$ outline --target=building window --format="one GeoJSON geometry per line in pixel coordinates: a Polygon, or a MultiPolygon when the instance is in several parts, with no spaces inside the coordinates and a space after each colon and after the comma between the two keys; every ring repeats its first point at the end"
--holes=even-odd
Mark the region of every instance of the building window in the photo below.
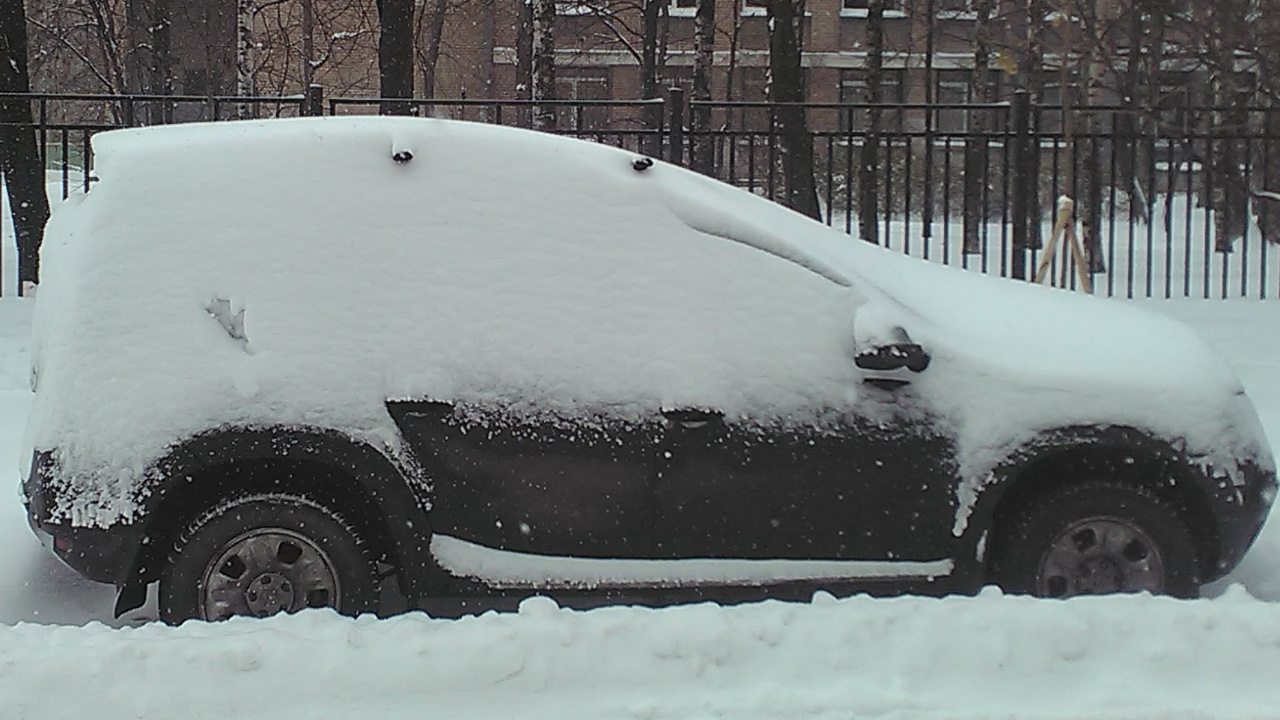
{"type": "MultiPolygon", "coordinates": [[[[1038,130],[1043,133],[1054,134],[1063,132],[1064,127],[1062,106],[1064,98],[1062,80],[1062,74],[1060,70],[1042,70],[1040,91],[1038,103],[1041,108],[1037,114],[1038,122],[1038,130]]],[[[1073,94],[1075,89],[1075,81],[1074,74],[1069,74],[1067,78],[1068,98],[1074,103],[1079,101],[1073,94]]]]}
{"type": "Polygon", "coordinates": [[[934,0],[934,10],[940,16],[968,16],[974,14],[973,4],[973,0],[934,0]]]}
{"type": "MultiPolygon", "coordinates": [[[[866,72],[861,70],[844,70],[841,75],[839,96],[842,103],[854,106],[842,109],[840,117],[840,127],[843,132],[863,132],[866,128],[866,110],[855,106],[866,104],[867,82],[866,72]]],[[[885,104],[902,104],[904,100],[904,71],[899,69],[883,69],[880,76],[880,103],[885,104]]],[[[898,132],[903,128],[903,109],[881,110],[881,131],[898,132]]]]}
{"type": "Polygon", "coordinates": [[[1194,101],[1195,78],[1192,72],[1161,72],[1158,78],[1159,84],[1155,103],[1161,121],[1171,128],[1185,131],[1194,127],[1198,120],[1192,109],[1195,105],[1194,101]]]}
{"type": "Polygon", "coordinates": [[[556,3],[556,11],[557,15],[566,16],[578,16],[597,15],[608,6],[596,0],[563,0],[556,3]]]}
{"type": "MultiPolygon", "coordinates": [[[[742,102],[763,103],[768,101],[768,80],[766,67],[743,67],[736,70],[734,99],[742,102]]],[[[770,112],[766,106],[745,107],[736,107],[726,110],[728,126],[745,130],[765,132],[771,128],[770,112]]]]}
{"type": "MultiPolygon", "coordinates": [[[[973,85],[973,72],[968,69],[938,71],[935,89],[935,102],[940,105],[962,106],[974,103],[986,102],[983,98],[975,96],[973,85]]],[[[986,113],[990,121],[988,126],[992,131],[997,131],[1004,127],[1005,114],[991,109],[983,109],[959,107],[946,107],[935,111],[935,128],[941,133],[962,133],[969,130],[971,118],[977,113],[986,113]]],[[[1000,97],[1002,75],[994,70],[987,73],[990,86],[986,97],[993,99],[1000,97]]]]}
{"type": "Polygon", "coordinates": [[[691,17],[696,14],[697,0],[670,0],[668,7],[668,14],[672,17],[691,17]]]}
{"type": "Polygon", "coordinates": [[[763,16],[767,15],[767,0],[742,0],[742,12],[743,16],[763,16]]]}
{"type": "MultiPolygon", "coordinates": [[[[841,0],[841,16],[846,17],[866,17],[872,0],[841,0]]],[[[900,0],[889,0],[885,4],[885,10],[884,12],[886,17],[904,17],[905,14],[902,9],[900,0]]]]}
{"type": "MultiPolygon", "coordinates": [[[[608,68],[591,68],[561,67],[556,69],[556,97],[565,100],[606,100],[611,99],[608,68]]],[[[607,129],[609,122],[609,107],[585,105],[583,106],[562,106],[557,109],[557,128],[569,130],[598,130],[607,129]]]]}
{"type": "Polygon", "coordinates": [[[682,65],[682,66],[665,65],[662,70],[660,89],[664,94],[667,88],[680,87],[684,92],[686,98],[692,98],[693,73],[694,67],[682,65]]]}
{"type": "MultiPolygon", "coordinates": [[[[966,70],[938,72],[935,100],[939,105],[959,105],[969,102],[969,79],[970,71],[966,70]]],[[[939,109],[936,114],[936,129],[940,132],[964,132],[967,127],[967,112],[964,108],[950,107],[939,109]]]]}

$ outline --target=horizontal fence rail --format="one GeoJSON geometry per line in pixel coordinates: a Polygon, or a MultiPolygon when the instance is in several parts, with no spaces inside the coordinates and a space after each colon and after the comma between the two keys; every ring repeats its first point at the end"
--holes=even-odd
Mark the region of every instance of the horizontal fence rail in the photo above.
{"type": "MultiPolygon", "coordinates": [[[[1079,236],[1094,294],[1122,297],[1271,298],[1280,291],[1280,110],[1258,107],[1189,107],[1148,111],[1127,107],[1064,108],[1032,103],[1020,93],[1007,102],[950,104],[689,102],[678,87],[663,98],[644,100],[533,100],[326,98],[320,87],[292,97],[21,94],[32,103],[33,127],[54,200],[92,184],[92,135],[109,129],[184,122],[321,115],[406,114],[524,127],[595,141],[682,164],[750,192],[789,205],[842,232],[923,259],[995,275],[1028,279],[1043,260],[1049,280],[1075,289],[1081,277],[1065,252],[1042,258],[1054,229],[1059,197],[1074,198],[1079,236]]],[[[14,292],[14,247],[6,203],[0,293],[14,292]]]]}

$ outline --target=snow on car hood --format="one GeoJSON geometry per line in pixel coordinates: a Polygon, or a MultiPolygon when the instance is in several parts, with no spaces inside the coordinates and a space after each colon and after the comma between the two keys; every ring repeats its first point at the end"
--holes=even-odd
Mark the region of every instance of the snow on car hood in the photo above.
{"type": "Polygon", "coordinates": [[[398,433],[384,406],[389,398],[430,398],[566,417],[608,413],[638,419],[672,407],[713,407],[732,420],[820,424],[824,416],[867,409],[854,353],[901,328],[934,356],[931,367],[914,379],[924,411],[952,425],[961,445],[961,493],[972,493],[1004,454],[1039,430],[1077,423],[1135,425],[1184,442],[1192,454],[1231,460],[1261,453],[1261,429],[1233,374],[1184,327],[1117,304],[970,274],[913,260],[867,245],[752,195],[660,162],[639,170],[633,152],[518,130],[439,120],[334,117],[114,131],[94,137],[97,186],[57,208],[46,234],[34,328],[39,385],[26,437],[31,448],[53,449],[73,501],[57,511],[77,524],[102,525],[133,516],[148,468],[176,442],[211,427],[281,424],[333,428],[398,453],[398,433]]]}

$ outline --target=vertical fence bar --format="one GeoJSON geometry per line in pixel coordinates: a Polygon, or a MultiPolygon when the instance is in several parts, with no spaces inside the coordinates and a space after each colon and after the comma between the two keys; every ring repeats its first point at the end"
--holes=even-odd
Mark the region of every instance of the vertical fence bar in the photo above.
{"type": "Polygon", "coordinates": [[[904,205],[903,209],[904,227],[904,253],[911,255],[912,201],[913,194],[912,177],[912,142],[910,136],[904,132],[901,139],[904,151],[904,164],[903,191],[904,205]]]}
{"type": "Polygon", "coordinates": [[[668,162],[682,167],[684,163],[684,115],[685,111],[684,92],[682,88],[678,86],[668,88],[668,93],[666,98],[669,121],[668,144],[668,162]]]}
{"type": "Polygon", "coordinates": [[[845,162],[844,169],[844,232],[852,235],[852,221],[854,169],[853,156],[853,140],[854,136],[853,127],[853,111],[850,110],[844,141],[845,162]]]}
{"type": "Polygon", "coordinates": [[[1027,280],[1025,251],[1029,244],[1029,204],[1030,184],[1039,180],[1031,174],[1031,163],[1028,155],[1030,139],[1030,96],[1026,90],[1019,90],[1014,95],[1010,110],[1012,117],[1012,136],[1009,140],[1012,147],[1006,149],[1006,155],[1012,150],[1013,159],[1012,204],[1012,242],[1010,276],[1019,280],[1027,280]]]}
{"type": "Polygon", "coordinates": [[[944,138],[943,159],[944,164],[943,203],[942,213],[943,223],[943,236],[942,247],[944,264],[951,264],[950,249],[950,231],[951,223],[950,192],[952,176],[952,163],[951,159],[952,151],[952,137],[949,135],[944,138]]]}
{"type": "MultiPolygon", "coordinates": [[[[1270,188],[1270,178],[1272,146],[1274,140],[1273,127],[1275,120],[1275,111],[1271,107],[1262,111],[1263,116],[1262,139],[1262,186],[1265,190],[1270,188]]],[[[1260,248],[1259,269],[1260,274],[1259,283],[1259,298],[1264,300],[1267,296],[1267,253],[1269,242],[1266,229],[1263,229],[1259,244],[1260,248]]],[[[1274,212],[1275,208],[1273,204],[1268,213],[1274,212]]]]}
{"type": "MultiPolygon", "coordinates": [[[[1245,216],[1240,251],[1240,297],[1247,297],[1249,284],[1248,279],[1248,263],[1250,232],[1250,227],[1252,223],[1249,219],[1250,201],[1245,199],[1246,206],[1243,210],[1245,216]]],[[[1244,138],[1243,164],[1243,175],[1242,184],[1246,189],[1252,186],[1252,148],[1253,144],[1251,138],[1244,138]]]]}
{"type": "Polygon", "coordinates": [[[317,84],[311,84],[306,89],[300,111],[305,116],[320,116],[324,114],[324,91],[323,86],[317,84]]]}
{"type": "Polygon", "coordinates": [[[826,142],[825,171],[825,187],[824,196],[826,207],[825,225],[833,226],[834,210],[833,194],[834,176],[834,158],[833,154],[834,146],[834,139],[829,135],[825,137],[826,142]]]}
{"type": "MultiPolygon", "coordinates": [[[[1115,297],[1116,236],[1117,186],[1116,180],[1117,172],[1117,158],[1115,138],[1114,134],[1118,119],[1117,113],[1112,110],[1109,129],[1111,134],[1105,141],[1108,159],[1108,169],[1110,181],[1108,185],[1108,204],[1107,224],[1108,238],[1106,248],[1107,261],[1106,268],[1107,297],[1115,297]]],[[[1131,283],[1128,283],[1130,289],[1128,297],[1132,298],[1131,283]]],[[[1101,144],[1104,140],[1100,139],[1094,142],[1101,144]]],[[[1098,246],[1100,250],[1103,244],[1099,242],[1098,246]]],[[[1100,231],[1101,223],[1099,219],[1098,226],[1100,231]]],[[[1131,262],[1126,266],[1131,269],[1131,262]]]]}
{"type": "MultiPolygon", "coordinates": [[[[891,247],[892,239],[892,229],[891,225],[892,209],[893,169],[893,149],[890,137],[878,135],[877,138],[883,138],[883,149],[884,159],[882,165],[884,169],[884,190],[882,204],[884,209],[883,216],[883,245],[886,249],[891,247]]],[[[878,158],[881,152],[881,147],[876,147],[876,153],[878,158]]]]}

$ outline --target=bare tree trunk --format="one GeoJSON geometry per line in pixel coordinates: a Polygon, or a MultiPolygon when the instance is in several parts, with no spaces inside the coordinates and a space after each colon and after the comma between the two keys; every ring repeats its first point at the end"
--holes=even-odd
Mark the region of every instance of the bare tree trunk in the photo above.
{"type": "Polygon", "coordinates": [[[533,19],[532,0],[516,0],[518,9],[516,45],[517,64],[516,71],[516,96],[521,99],[527,100],[532,98],[533,74],[533,19]]]}
{"type": "MultiPolygon", "coordinates": [[[[483,58],[481,62],[482,90],[481,96],[485,99],[492,99],[494,95],[495,70],[494,53],[496,45],[495,34],[495,0],[482,0],[481,35],[481,50],[483,58]]],[[[488,115],[488,108],[485,107],[485,120],[490,119],[488,115]]]]}
{"type": "Polygon", "coordinates": [[[1103,105],[1104,76],[1106,71],[1105,59],[1101,55],[1100,21],[1109,16],[1108,6],[1109,0],[1092,0],[1092,6],[1079,14],[1091,20],[1085,29],[1085,47],[1082,54],[1084,89],[1084,109],[1076,114],[1075,129],[1078,134],[1073,161],[1076,169],[1076,215],[1079,221],[1081,240],[1088,264],[1088,273],[1105,272],[1101,235],[1102,221],[1102,164],[1098,138],[1101,130],[1100,118],[1096,108],[1103,105]]]}
{"type": "Polygon", "coordinates": [[[1130,215],[1149,222],[1148,192],[1143,191],[1138,170],[1141,141],[1138,131],[1140,126],[1139,109],[1144,50],[1143,13],[1134,5],[1127,14],[1129,51],[1126,58],[1122,92],[1122,102],[1126,107],[1126,111],[1116,113],[1112,145],[1116,158],[1117,177],[1113,179],[1118,189],[1127,196],[1130,215]]]}
{"type": "Polygon", "coordinates": [[[302,67],[301,72],[302,84],[304,93],[314,84],[315,58],[314,33],[315,29],[313,0],[301,0],[302,67]]]}
{"type": "MultiPolygon", "coordinates": [[[[38,148],[30,101],[24,98],[7,98],[0,101],[0,170],[8,193],[18,253],[18,279],[20,292],[31,289],[39,280],[39,251],[49,213],[45,184],[45,175],[38,148]]],[[[25,8],[22,0],[6,0],[0,4],[0,93],[25,93],[30,92],[25,8]]]]}
{"type": "MultiPolygon", "coordinates": [[[[96,74],[103,79],[108,91],[114,93],[137,92],[142,83],[141,69],[138,46],[141,41],[138,29],[143,25],[138,18],[140,11],[135,0],[127,0],[125,11],[125,28],[124,47],[120,48],[118,43],[120,39],[116,15],[104,6],[104,0],[89,0],[87,4],[96,29],[95,40],[106,67],[96,74]]],[[[123,123],[125,119],[125,101],[110,105],[114,121],[123,123]]]]}
{"type": "MultiPolygon", "coordinates": [[[[145,65],[143,58],[144,48],[147,44],[142,4],[144,0],[126,0],[125,29],[125,53],[124,66],[125,70],[123,91],[127,93],[141,92],[145,84],[143,72],[145,65]]],[[[103,38],[104,46],[110,44],[109,39],[103,38]]],[[[99,28],[104,28],[105,23],[99,22],[99,28]]]]}
{"type": "Polygon", "coordinates": [[[1230,136],[1247,132],[1247,112],[1240,107],[1242,94],[1234,77],[1225,74],[1214,82],[1215,113],[1214,131],[1224,136],[1213,143],[1212,162],[1217,165],[1214,177],[1213,201],[1215,229],[1215,248],[1218,252],[1229,253],[1233,251],[1234,242],[1244,236],[1248,220],[1248,191],[1240,170],[1243,161],[1241,141],[1230,136]]]}
{"type": "Polygon", "coordinates": [[[867,52],[864,101],[872,106],[865,111],[864,136],[860,152],[859,175],[859,232],[862,240],[879,244],[879,175],[878,170],[880,149],[881,111],[875,106],[882,102],[881,88],[883,69],[884,39],[884,12],[887,0],[870,0],[866,23],[866,44],[867,52]]]}
{"type": "MultiPolygon", "coordinates": [[[[244,97],[254,95],[253,48],[254,0],[237,0],[236,60],[237,82],[236,88],[237,96],[244,97]]],[[[237,104],[237,116],[241,119],[248,119],[253,116],[253,107],[249,102],[242,101],[237,104]]]]}
{"type": "Polygon", "coordinates": [[[792,209],[815,219],[820,219],[813,165],[812,137],[808,132],[804,108],[800,105],[805,99],[800,35],[804,14],[804,0],[768,0],[770,49],[769,64],[770,73],[769,96],[776,123],[777,138],[783,178],[785,204],[792,209]]]}
{"type": "MultiPolygon", "coordinates": [[[[174,86],[173,61],[171,50],[172,21],[171,12],[171,0],[152,0],[151,37],[152,48],[150,73],[151,77],[149,91],[154,94],[163,95],[172,95],[174,86]]],[[[173,122],[173,104],[161,101],[154,104],[150,120],[154,123],[167,124],[173,122]]]]}
{"type": "MultiPolygon", "coordinates": [[[[963,169],[963,251],[968,255],[982,252],[982,229],[987,219],[986,205],[989,132],[991,128],[990,111],[981,109],[970,112],[969,130],[974,135],[965,139],[963,169]]],[[[977,103],[991,102],[990,55],[988,28],[993,9],[993,0],[975,0],[974,43],[973,67],[970,79],[970,101],[977,103]]]]}
{"type": "Polygon", "coordinates": [[[380,95],[384,100],[379,108],[382,114],[407,115],[412,113],[412,104],[404,101],[413,97],[413,0],[377,0],[380,27],[379,40],[379,61],[380,95]]]}
{"type": "MultiPolygon", "coordinates": [[[[1270,193],[1280,193],[1280,108],[1274,105],[1265,112],[1262,172],[1266,184],[1262,189],[1270,193]]],[[[1268,198],[1261,198],[1255,201],[1255,210],[1257,214],[1259,227],[1264,239],[1273,244],[1280,243],[1280,199],[1268,198]]]]}
{"type": "MultiPolygon", "coordinates": [[[[709,102],[712,97],[712,77],[714,61],[715,9],[715,0],[697,0],[694,24],[694,63],[692,100],[699,103],[709,102]]],[[[690,123],[692,150],[691,155],[693,169],[704,174],[711,175],[714,171],[714,144],[711,135],[711,110],[709,106],[693,104],[690,113],[690,123]]]]}
{"type": "Polygon", "coordinates": [[[422,40],[419,58],[422,74],[422,96],[427,99],[434,99],[436,91],[436,70],[440,53],[444,23],[448,6],[448,0],[434,0],[429,3],[424,3],[419,25],[421,28],[421,21],[426,20],[425,36],[422,40]]]}
{"type": "MultiPolygon", "coordinates": [[[[1209,163],[1213,169],[1209,191],[1210,206],[1214,212],[1215,250],[1222,253],[1232,253],[1235,240],[1243,237],[1247,224],[1247,191],[1240,170],[1242,158],[1240,144],[1233,136],[1247,131],[1247,112],[1241,108],[1244,100],[1235,66],[1235,53],[1233,47],[1215,37],[1207,51],[1214,56],[1215,61],[1209,70],[1213,109],[1211,134],[1219,136],[1207,144],[1210,151],[1209,163]]],[[[1214,3],[1204,7],[1208,26],[1214,26],[1228,20],[1219,16],[1221,11],[1214,3]]]]}
{"type": "MultiPolygon", "coordinates": [[[[925,129],[923,151],[923,164],[922,233],[927,247],[933,235],[933,228],[936,197],[934,183],[936,111],[931,108],[925,112],[925,129]]],[[[932,107],[936,100],[935,93],[936,85],[935,64],[937,21],[935,0],[925,0],[925,22],[924,78],[925,104],[932,107]]]]}
{"type": "Polygon", "coordinates": [[[743,22],[741,4],[734,2],[733,24],[730,35],[729,54],[726,71],[725,102],[732,102],[734,98],[736,73],[738,66],[738,53],[743,22]]]}
{"type": "MultiPolygon", "coordinates": [[[[1026,0],[1027,21],[1025,47],[1020,63],[1024,77],[1024,87],[1029,94],[1032,103],[1043,103],[1043,50],[1044,46],[1043,33],[1046,11],[1043,0],[1026,0]]],[[[1040,196],[1041,151],[1038,143],[1033,140],[1027,158],[1029,165],[1028,172],[1031,182],[1027,190],[1028,220],[1027,249],[1039,249],[1043,246],[1042,215],[1040,196]]],[[[1035,133],[1037,129],[1033,127],[1031,132],[1035,133]]]]}
{"type": "MultiPolygon", "coordinates": [[[[658,98],[658,85],[659,25],[663,0],[643,0],[641,7],[641,48],[640,52],[641,96],[645,99],[658,98]]],[[[646,128],[658,129],[662,124],[663,106],[655,104],[646,108],[646,128]]],[[[645,153],[656,156],[660,153],[661,137],[655,135],[646,138],[645,153]]]]}
{"type": "MultiPolygon", "coordinates": [[[[555,45],[554,40],[555,0],[532,0],[532,99],[538,103],[555,99],[555,45]]],[[[553,130],[556,126],[556,107],[548,104],[539,104],[534,107],[533,128],[541,130],[553,130]]]]}

